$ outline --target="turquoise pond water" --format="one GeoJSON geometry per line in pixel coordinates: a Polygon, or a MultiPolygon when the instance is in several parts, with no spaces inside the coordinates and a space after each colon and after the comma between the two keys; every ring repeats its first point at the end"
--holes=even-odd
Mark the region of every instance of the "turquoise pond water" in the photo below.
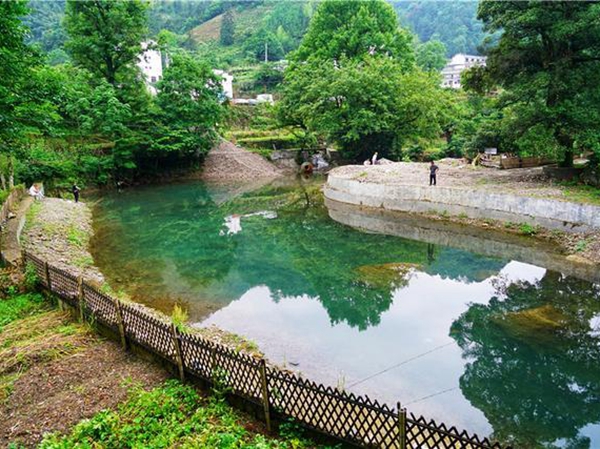
{"type": "Polygon", "coordinates": [[[93,257],[113,288],[125,290],[134,299],[169,313],[176,302],[187,307],[193,324],[216,325],[254,340],[270,359],[318,381],[395,404],[398,400],[412,412],[523,447],[600,448],[600,283],[566,275],[499,253],[491,253],[475,240],[461,234],[449,238],[460,248],[359,230],[334,221],[321,200],[318,182],[281,181],[263,187],[209,187],[199,182],[133,189],[104,195],[94,210],[96,234],[93,244],[93,257]],[[468,241],[474,242],[470,251],[463,248],[468,241]]]}

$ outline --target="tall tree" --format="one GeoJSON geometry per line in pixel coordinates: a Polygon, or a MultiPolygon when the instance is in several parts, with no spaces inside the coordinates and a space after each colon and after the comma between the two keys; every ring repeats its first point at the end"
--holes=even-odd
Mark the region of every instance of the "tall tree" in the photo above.
{"type": "Polygon", "coordinates": [[[31,136],[48,129],[56,117],[53,106],[38,95],[41,86],[38,69],[42,59],[25,43],[28,31],[22,22],[23,17],[28,13],[25,1],[0,1],[0,153],[2,161],[2,171],[0,175],[3,187],[6,187],[6,178],[8,178],[8,186],[12,187],[15,169],[15,158],[26,150],[31,136]]]}
{"type": "Polygon", "coordinates": [[[398,27],[398,19],[391,5],[381,0],[369,0],[365,1],[349,0],[326,0],[319,5],[310,23],[309,28],[299,48],[292,58],[296,61],[305,61],[310,59],[327,60],[335,60],[343,57],[352,59],[366,55],[385,55],[397,59],[406,69],[414,63],[414,54],[411,48],[412,40],[410,33],[398,27]]]}
{"type": "Polygon", "coordinates": [[[234,43],[235,27],[235,22],[233,12],[230,8],[223,16],[221,24],[220,33],[220,42],[222,45],[229,46],[234,43]]]}
{"type": "Polygon", "coordinates": [[[479,7],[479,17],[491,32],[503,30],[498,45],[490,51],[486,75],[507,90],[503,96],[506,105],[505,114],[511,122],[510,129],[517,147],[529,151],[541,151],[545,148],[553,148],[556,155],[562,158],[563,166],[572,166],[574,151],[597,145],[600,136],[597,131],[600,127],[600,95],[598,87],[600,83],[600,2],[540,1],[534,2],[482,0],[479,7]],[[543,149],[536,142],[543,142],[543,149]]]}
{"type": "Polygon", "coordinates": [[[102,78],[115,87],[127,80],[131,80],[135,72],[135,64],[139,55],[142,50],[141,43],[147,31],[146,25],[147,17],[147,4],[139,0],[118,1],[106,0],[81,1],[75,0],[68,0],[66,9],[65,26],[69,36],[66,46],[76,64],[85,68],[95,75],[102,78]]]}
{"type": "Polygon", "coordinates": [[[283,120],[318,133],[337,145],[347,159],[364,159],[377,150],[382,156],[398,153],[407,140],[419,136],[431,136],[440,131],[438,116],[440,104],[436,78],[424,73],[416,67],[411,34],[398,27],[396,14],[391,6],[382,0],[358,1],[326,0],[319,5],[310,24],[309,29],[299,48],[292,56],[292,61],[285,74],[284,89],[285,94],[280,107],[283,120]]]}
{"type": "Polygon", "coordinates": [[[179,53],[172,56],[171,62],[164,74],[163,78],[157,85],[158,90],[157,103],[161,110],[159,118],[162,126],[157,135],[151,150],[163,153],[175,153],[182,157],[198,157],[209,151],[217,137],[216,127],[223,115],[223,109],[219,101],[222,94],[220,78],[213,73],[209,65],[197,61],[186,53],[179,53]]]}

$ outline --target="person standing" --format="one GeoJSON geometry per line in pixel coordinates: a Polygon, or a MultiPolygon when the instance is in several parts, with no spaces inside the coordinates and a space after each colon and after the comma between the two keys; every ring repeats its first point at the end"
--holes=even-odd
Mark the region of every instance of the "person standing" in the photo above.
{"type": "Polygon", "coordinates": [[[80,190],[78,186],[75,184],[74,183],[72,187],[72,191],[74,198],[75,202],[78,203],[79,199],[79,194],[80,190]]]}
{"type": "Polygon", "coordinates": [[[435,186],[436,185],[437,177],[437,172],[439,168],[432,159],[429,169],[430,169],[429,185],[431,186],[435,186]]]}

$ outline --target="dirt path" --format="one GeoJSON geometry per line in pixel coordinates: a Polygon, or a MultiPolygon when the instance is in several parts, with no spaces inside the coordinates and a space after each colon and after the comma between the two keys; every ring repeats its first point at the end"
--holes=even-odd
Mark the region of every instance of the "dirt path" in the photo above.
{"type": "Polygon", "coordinates": [[[245,181],[255,181],[261,179],[272,179],[282,176],[283,172],[278,169],[270,162],[261,156],[237,146],[230,142],[222,140],[214,149],[210,151],[204,163],[203,169],[200,175],[201,179],[207,181],[220,181],[224,182],[245,181]]]}

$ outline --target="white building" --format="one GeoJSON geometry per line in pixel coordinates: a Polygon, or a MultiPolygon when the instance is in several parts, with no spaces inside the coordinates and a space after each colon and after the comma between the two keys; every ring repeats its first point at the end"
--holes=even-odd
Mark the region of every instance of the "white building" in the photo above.
{"type": "Polygon", "coordinates": [[[485,66],[487,58],[483,56],[468,55],[459,53],[453,56],[450,61],[441,71],[443,78],[442,83],[442,87],[459,89],[461,86],[460,80],[461,72],[475,66],[485,66]]]}
{"type": "Polygon", "coordinates": [[[157,91],[155,85],[163,76],[163,72],[162,55],[159,51],[148,47],[154,47],[157,43],[150,41],[141,43],[143,51],[139,58],[138,65],[144,77],[148,89],[151,94],[156,95],[157,91]]]}
{"type": "Polygon", "coordinates": [[[216,75],[222,78],[221,84],[223,92],[228,99],[233,99],[233,75],[230,74],[222,70],[214,69],[213,72],[216,75]]]}

